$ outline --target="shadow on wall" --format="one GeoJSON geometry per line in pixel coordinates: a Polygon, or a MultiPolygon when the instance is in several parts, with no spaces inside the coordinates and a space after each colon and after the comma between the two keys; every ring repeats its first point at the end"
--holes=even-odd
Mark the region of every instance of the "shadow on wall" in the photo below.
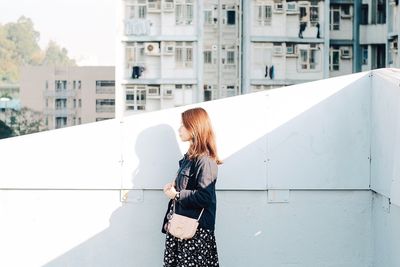
{"type": "MultiPolygon", "coordinates": [[[[352,157],[358,157],[359,153],[343,155],[343,148],[348,148],[352,140],[348,135],[355,134],[345,127],[329,133],[345,120],[345,125],[354,123],[353,119],[357,119],[347,112],[335,110],[341,106],[343,96],[353,98],[345,104],[353,104],[358,95],[350,87],[317,104],[280,126],[244,147],[225,159],[220,169],[217,188],[228,188],[243,185],[249,180],[259,180],[254,186],[261,186],[266,190],[273,181],[280,181],[281,175],[286,177],[280,184],[290,186],[290,180],[295,186],[314,187],[319,188],[325,182],[332,187],[344,187],[335,183],[335,179],[341,178],[340,182],[346,181],[349,176],[339,177],[344,173],[332,172],[332,169],[345,172],[352,157]],[[254,176],[250,179],[248,177],[250,168],[258,168],[254,176]],[[337,141],[350,142],[338,145],[337,141]],[[306,179],[313,174],[312,180],[306,179]],[[292,166],[290,170],[283,166],[292,166]]],[[[88,240],[43,266],[49,267],[62,266],[162,266],[162,261],[165,235],[161,234],[162,220],[166,210],[168,201],[160,189],[132,190],[127,197],[128,201],[112,213],[109,227],[88,240]]],[[[138,168],[131,172],[133,188],[139,188],[149,179],[161,179],[163,184],[171,181],[171,177],[159,177],[158,169],[178,170],[178,161],[182,156],[173,129],[168,125],[159,125],[147,129],[140,133],[135,143],[135,152],[139,161],[138,168]]],[[[232,206],[225,203],[224,207],[229,210],[218,211],[217,226],[217,241],[219,245],[220,260],[229,266],[239,266],[251,256],[255,262],[268,264],[270,259],[277,258],[266,250],[262,253],[250,250],[261,244],[268,247],[275,243],[273,239],[280,238],[272,233],[264,235],[262,241],[254,239],[248,241],[245,248],[235,245],[230,235],[230,228],[243,231],[252,230],[239,227],[249,218],[240,218],[232,206]],[[231,223],[233,227],[222,227],[231,223]]],[[[261,231],[268,233],[272,224],[277,229],[280,221],[274,222],[272,217],[262,225],[261,231]]],[[[314,240],[326,246],[326,251],[330,251],[329,244],[332,240],[314,240]]],[[[354,183],[344,184],[350,187],[356,186],[365,177],[357,177],[361,179],[354,183]]],[[[358,175],[353,167],[350,176],[358,175]]],[[[283,242],[282,246],[291,245],[283,242]]],[[[247,221],[250,226],[254,222],[247,221]]],[[[331,253],[338,253],[337,249],[331,253]]],[[[313,251],[307,253],[313,255],[313,251]]],[[[297,255],[300,259],[303,255],[297,255]]],[[[295,235],[290,238],[296,239],[295,235]]],[[[262,220],[258,218],[255,222],[262,220]]],[[[296,235],[296,231],[291,232],[296,235]]]]}

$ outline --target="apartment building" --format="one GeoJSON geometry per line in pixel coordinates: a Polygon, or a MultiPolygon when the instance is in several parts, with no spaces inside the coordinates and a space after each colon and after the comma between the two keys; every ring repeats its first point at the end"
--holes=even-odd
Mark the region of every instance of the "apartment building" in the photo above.
{"type": "Polygon", "coordinates": [[[329,39],[329,35],[324,26],[327,20],[324,11],[327,7],[327,3],[322,1],[304,1],[276,2],[268,0],[243,1],[243,16],[245,17],[243,25],[243,81],[243,92],[251,92],[279,87],[298,83],[321,79],[328,76],[328,72],[324,64],[327,60],[326,55],[329,39]]]}
{"type": "Polygon", "coordinates": [[[45,124],[48,129],[54,129],[113,118],[115,117],[115,67],[65,67],[43,66],[24,66],[21,71],[20,92],[20,101],[22,107],[27,107],[42,113],[45,124]]]}
{"type": "Polygon", "coordinates": [[[149,111],[227,97],[247,93],[383,67],[399,67],[398,41],[400,20],[398,0],[333,0],[329,1],[317,0],[298,1],[260,0],[120,0],[118,22],[119,32],[117,70],[117,101],[121,101],[121,113],[149,111]]]}

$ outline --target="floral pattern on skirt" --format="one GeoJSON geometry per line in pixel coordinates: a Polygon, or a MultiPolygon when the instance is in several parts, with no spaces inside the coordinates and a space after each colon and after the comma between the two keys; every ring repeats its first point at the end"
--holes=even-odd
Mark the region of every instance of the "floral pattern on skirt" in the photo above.
{"type": "Polygon", "coordinates": [[[214,231],[206,229],[198,228],[194,237],[188,240],[181,240],[168,233],[166,235],[164,258],[164,267],[206,267],[219,266],[216,242],[215,238],[214,231]]]}

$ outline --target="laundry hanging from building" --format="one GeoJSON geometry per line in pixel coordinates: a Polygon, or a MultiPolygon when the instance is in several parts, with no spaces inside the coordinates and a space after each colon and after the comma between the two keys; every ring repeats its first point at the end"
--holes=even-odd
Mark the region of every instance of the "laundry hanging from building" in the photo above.
{"type": "Polygon", "coordinates": [[[266,64],[265,71],[265,78],[268,78],[269,75],[270,79],[274,79],[274,65],[270,65],[272,66],[270,67],[267,65],[266,64]]]}
{"type": "Polygon", "coordinates": [[[132,73],[131,77],[134,79],[138,79],[142,74],[142,73],[145,69],[144,67],[140,66],[133,66],[132,69],[132,73]]]}

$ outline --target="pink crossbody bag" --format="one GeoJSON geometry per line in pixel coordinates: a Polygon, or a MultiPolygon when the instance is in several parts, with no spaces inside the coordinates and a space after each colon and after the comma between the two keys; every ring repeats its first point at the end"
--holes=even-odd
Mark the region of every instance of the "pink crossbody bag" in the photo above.
{"type": "Polygon", "coordinates": [[[168,216],[168,220],[167,231],[172,235],[180,239],[191,239],[195,234],[199,224],[199,221],[201,217],[204,210],[204,207],[202,210],[198,218],[196,219],[181,215],[175,213],[175,207],[176,203],[174,200],[173,205],[173,209],[171,213],[171,210],[168,216]]]}

